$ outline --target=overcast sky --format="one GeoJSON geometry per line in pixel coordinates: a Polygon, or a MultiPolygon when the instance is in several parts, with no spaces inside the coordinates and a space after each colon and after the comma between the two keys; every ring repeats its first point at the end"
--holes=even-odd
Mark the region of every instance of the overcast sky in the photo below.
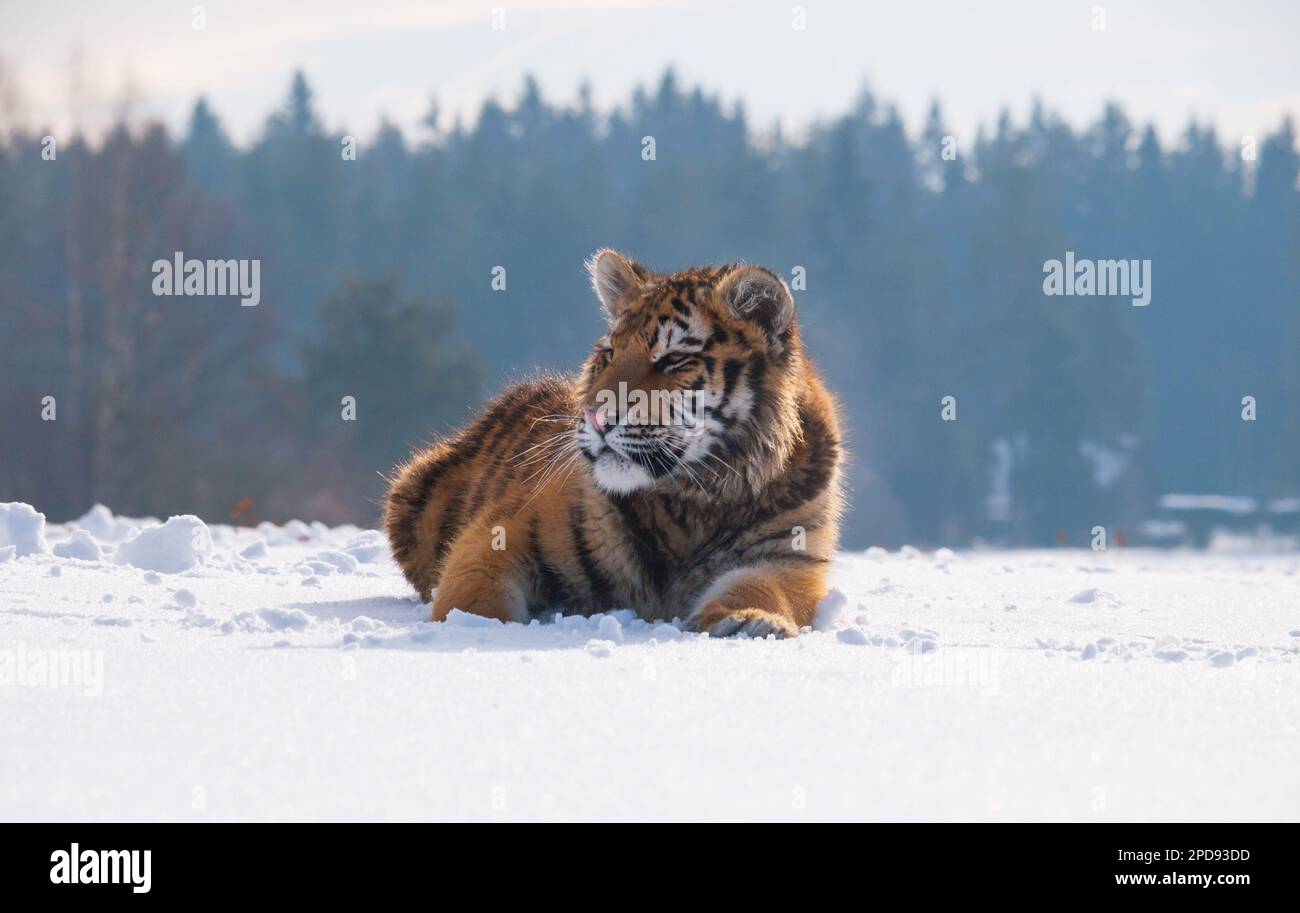
{"type": "Polygon", "coordinates": [[[536,75],[550,99],[571,103],[583,78],[590,78],[598,106],[623,102],[634,85],[653,81],[671,63],[685,81],[743,101],[760,128],[778,119],[793,129],[846,110],[863,84],[900,107],[911,128],[917,127],[932,96],[941,98],[953,131],[967,137],[1005,106],[1021,118],[1037,95],[1075,124],[1093,119],[1107,99],[1119,100],[1138,122],[1153,120],[1166,138],[1178,134],[1192,114],[1216,124],[1226,139],[1273,130],[1285,113],[1300,114],[1300,4],[1286,0],[1143,0],[1136,2],[1045,0],[910,0],[906,2],[753,0],[538,0],[534,2],[452,0],[208,0],[205,30],[192,28],[194,0],[0,0],[0,55],[24,120],[65,130],[76,116],[91,129],[101,126],[124,96],[137,99],[135,111],[181,129],[196,95],[207,94],[236,141],[248,142],[284,95],[293,69],[305,70],[328,126],[368,136],[382,116],[413,129],[435,94],[445,113],[471,116],[486,94],[512,102],[527,71],[536,75]],[[806,9],[806,30],[794,29],[794,7],[806,9]],[[505,9],[505,29],[492,28],[493,8],[505,9]],[[1104,29],[1094,28],[1097,7],[1104,8],[1104,29]]]}

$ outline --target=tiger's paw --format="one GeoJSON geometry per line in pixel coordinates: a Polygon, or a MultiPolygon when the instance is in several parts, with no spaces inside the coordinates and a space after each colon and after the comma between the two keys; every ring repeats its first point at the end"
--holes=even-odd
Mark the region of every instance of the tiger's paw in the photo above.
{"type": "Polygon", "coordinates": [[[696,630],[709,633],[713,637],[729,637],[744,634],[752,638],[765,638],[770,634],[779,639],[797,636],[798,629],[789,617],[757,608],[730,610],[719,607],[713,611],[706,610],[695,621],[696,630]]]}
{"type": "Polygon", "coordinates": [[[487,581],[476,575],[462,574],[453,579],[445,579],[435,591],[430,617],[432,622],[444,622],[454,610],[503,622],[517,622],[526,623],[529,619],[526,602],[520,589],[506,580],[487,581]]]}

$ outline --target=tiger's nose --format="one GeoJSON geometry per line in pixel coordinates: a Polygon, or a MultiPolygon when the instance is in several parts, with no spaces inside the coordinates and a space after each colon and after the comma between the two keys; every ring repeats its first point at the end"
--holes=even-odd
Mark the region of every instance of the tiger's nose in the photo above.
{"type": "Polygon", "coordinates": [[[584,415],[586,419],[602,438],[607,429],[607,421],[608,415],[603,409],[588,409],[584,410],[584,415]]]}

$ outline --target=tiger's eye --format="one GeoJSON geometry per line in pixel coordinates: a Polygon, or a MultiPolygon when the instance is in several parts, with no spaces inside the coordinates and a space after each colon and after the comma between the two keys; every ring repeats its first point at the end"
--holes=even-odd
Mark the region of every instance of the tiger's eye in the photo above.
{"type": "Polygon", "coordinates": [[[670,371],[680,367],[691,361],[695,357],[690,353],[669,353],[656,360],[653,364],[654,369],[660,372],[670,371]]]}

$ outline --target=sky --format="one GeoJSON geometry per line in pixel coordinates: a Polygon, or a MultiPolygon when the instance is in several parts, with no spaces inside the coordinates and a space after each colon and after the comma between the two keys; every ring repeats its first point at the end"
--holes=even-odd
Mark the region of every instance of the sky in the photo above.
{"type": "Polygon", "coordinates": [[[867,0],[682,0],[422,0],[208,0],[0,0],[0,128],[8,121],[64,132],[76,124],[96,132],[123,108],[182,131],[196,96],[206,95],[237,143],[255,139],[269,112],[283,101],[293,70],[304,70],[329,128],[368,136],[385,117],[414,136],[434,96],[447,123],[457,114],[469,122],[486,96],[513,103],[526,73],[535,74],[549,100],[571,104],[586,79],[599,108],[624,103],[637,84],[653,84],[670,64],[684,82],[744,103],[756,129],[779,123],[792,132],[846,111],[864,86],[900,109],[910,128],[918,129],[932,98],[942,100],[948,126],[957,137],[971,138],[980,124],[992,125],[1003,108],[1022,120],[1036,96],[1075,126],[1095,119],[1107,101],[1118,101],[1137,123],[1153,122],[1166,140],[1178,136],[1191,118],[1215,124],[1227,141],[1272,131],[1286,114],[1300,115],[1300,6],[1288,0],[1085,2],[1062,0],[910,0],[904,3],[867,0]]]}

